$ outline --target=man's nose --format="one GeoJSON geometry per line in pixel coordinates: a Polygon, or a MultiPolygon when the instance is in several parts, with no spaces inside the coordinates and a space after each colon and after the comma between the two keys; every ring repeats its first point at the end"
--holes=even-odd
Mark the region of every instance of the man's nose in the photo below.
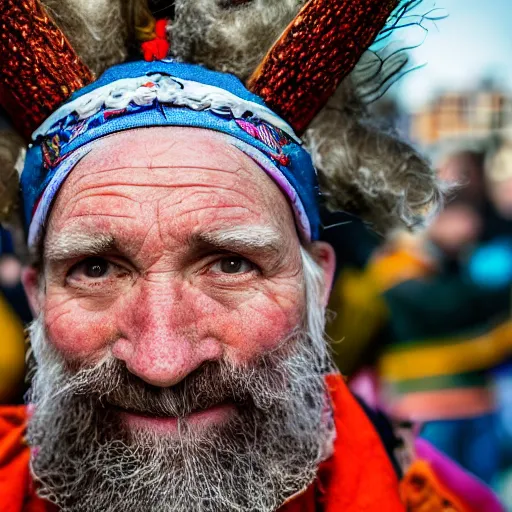
{"type": "Polygon", "coordinates": [[[179,382],[205,362],[220,359],[222,354],[222,348],[219,340],[200,333],[194,306],[184,295],[181,284],[145,283],[134,297],[127,302],[120,320],[122,337],[115,342],[112,350],[114,356],[125,362],[129,371],[148,383],[160,387],[169,387],[179,382]]]}

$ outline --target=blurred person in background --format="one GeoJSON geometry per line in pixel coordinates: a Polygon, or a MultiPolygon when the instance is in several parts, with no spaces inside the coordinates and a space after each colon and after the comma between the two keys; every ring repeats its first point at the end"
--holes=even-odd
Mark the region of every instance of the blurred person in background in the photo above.
{"type": "MultiPolygon", "coordinates": [[[[486,159],[485,174],[485,181],[488,192],[490,216],[492,220],[492,230],[487,238],[487,243],[483,244],[475,253],[472,259],[470,269],[472,277],[486,287],[493,288],[504,286],[512,281],[512,141],[509,134],[494,140],[486,159]]],[[[512,506],[512,366],[510,356],[492,372],[497,401],[497,432],[499,437],[503,471],[500,481],[501,491],[505,501],[512,506]]]]}
{"type": "Polygon", "coordinates": [[[364,271],[359,273],[356,297],[346,292],[347,280],[338,278],[331,300],[331,308],[342,313],[331,322],[329,333],[335,342],[334,349],[343,371],[354,376],[362,367],[373,367],[370,378],[353,378],[352,387],[372,396],[372,403],[385,409],[395,421],[413,421],[422,436],[487,482],[493,481],[500,468],[500,446],[496,431],[496,398],[493,391],[491,370],[505,361],[512,350],[510,315],[510,280],[504,279],[499,285],[491,287],[485,284],[486,278],[475,272],[475,260],[498,226],[504,231],[507,223],[494,214],[485,193],[484,154],[462,150],[451,155],[440,164],[439,174],[444,181],[458,184],[455,194],[427,231],[421,235],[398,233],[374,253],[364,271]],[[347,313],[356,309],[357,296],[364,295],[367,318],[347,313]],[[350,327],[350,318],[367,328],[350,327]]]}
{"type": "MultiPolygon", "coordinates": [[[[13,241],[8,231],[0,225],[0,403],[21,403],[24,389],[23,384],[25,368],[25,347],[23,327],[31,320],[31,316],[28,304],[21,282],[21,263],[14,253],[13,241]]],[[[20,137],[10,133],[5,115],[0,110],[0,174],[8,173],[11,168],[16,157],[12,147],[20,137]]],[[[0,179],[0,205],[10,187],[0,179]]]]}
{"type": "Polygon", "coordinates": [[[12,247],[10,238],[6,231],[0,229],[0,403],[20,403],[23,390],[23,381],[25,369],[25,341],[23,323],[30,320],[30,316],[26,299],[21,283],[21,265],[17,258],[12,254],[12,247]]]}
{"type": "Polygon", "coordinates": [[[0,227],[0,291],[13,310],[24,325],[28,324],[32,319],[30,309],[21,281],[21,277],[22,265],[14,250],[12,237],[8,231],[0,227]]]}
{"type": "Polygon", "coordinates": [[[495,140],[492,148],[487,156],[486,166],[485,181],[487,187],[489,199],[499,216],[503,219],[508,221],[512,221],[512,140],[508,138],[495,140]]]}

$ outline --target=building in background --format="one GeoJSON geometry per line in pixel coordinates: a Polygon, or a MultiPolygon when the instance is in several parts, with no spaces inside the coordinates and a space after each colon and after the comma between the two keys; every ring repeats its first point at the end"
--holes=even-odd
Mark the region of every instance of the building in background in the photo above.
{"type": "Polygon", "coordinates": [[[477,144],[493,135],[502,134],[512,127],[512,95],[498,89],[488,82],[484,82],[481,87],[476,90],[460,92],[447,92],[440,94],[432,101],[419,111],[411,114],[410,125],[410,138],[422,148],[437,149],[441,146],[451,143],[477,144]]]}

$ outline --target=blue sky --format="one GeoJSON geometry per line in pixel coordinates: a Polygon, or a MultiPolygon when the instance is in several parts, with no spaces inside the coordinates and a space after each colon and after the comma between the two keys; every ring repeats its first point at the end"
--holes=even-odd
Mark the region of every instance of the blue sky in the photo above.
{"type": "MultiPolygon", "coordinates": [[[[425,0],[416,12],[423,12],[433,6],[440,8],[449,16],[433,25],[429,23],[429,31],[422,45],[410,53],[415,64],[426,64],[425,67],[406,76],[394,87],[394,91],[407,107],[414,109],[422,105],[437,91],[441,89],[457,90],[474,87],[486,76],[491,76],[512,92],[512,0],[425,0]]],[[[417,29],[407,29],[398,36],[399,40],[408,44],[418,42],[424,35],[417,29]]]]}

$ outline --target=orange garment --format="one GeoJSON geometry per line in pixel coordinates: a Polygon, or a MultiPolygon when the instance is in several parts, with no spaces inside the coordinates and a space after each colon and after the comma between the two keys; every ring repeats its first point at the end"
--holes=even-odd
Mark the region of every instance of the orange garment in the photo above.
{"type": "Polygon", "coordinates": [[[32,485],[29,470],[29,449],[23,440],[26,418],[26,408],[22,406],[0,407],[0,509],[4,512],[51,512],[55,510],[53,506],[37,498],[32,485]]]}
{"type": "MultiPolygon", "coordinates": [[[[327,377],[327,383],[333,404],[336,433],[333,456],[320,466],[317,479],[306,491],[283,506],[280,512],[381,512],[404,512],[399,495],[399,483],[393,468],[377,433],[365,414],[346,386],[340,374],[334,374],[327,377]]],[[[55,510],[50,505],[35,497],[29,473],[29,449],[23,441],[24,426],[26,419],[26,411],[24,407],[0,407],[0,502],[2,512],[49,512],[55,510]]]]}
{"type": "Polygon", "coordinates": [[[367,269],[367,273],[381,293],[392,288],[405,281],[424,278],[433,274],[436,272],[436,262],[429,255],[421,238],[404,234],[383,250],[374,255],[368,264],[367,269]]]}
{"type": "Polygon", "coordinates": [[[25,370],[25,338],[23,326],[13,309],[9,305],[0,292],[0,324],[1,328],[0,345],[0,403],[9,403],[19,394],[22,387],[25,370]]]}
{"type": "Polygon", "coordinates": [[[413,463],[400,485],[400,490],[403,502],[407,504],[407,510],[411,512],[426,512],[431,511],[438,512],[471,512],[471,508],[440,481],[428,463],[422,460],[418,460],[413,463]]]}

